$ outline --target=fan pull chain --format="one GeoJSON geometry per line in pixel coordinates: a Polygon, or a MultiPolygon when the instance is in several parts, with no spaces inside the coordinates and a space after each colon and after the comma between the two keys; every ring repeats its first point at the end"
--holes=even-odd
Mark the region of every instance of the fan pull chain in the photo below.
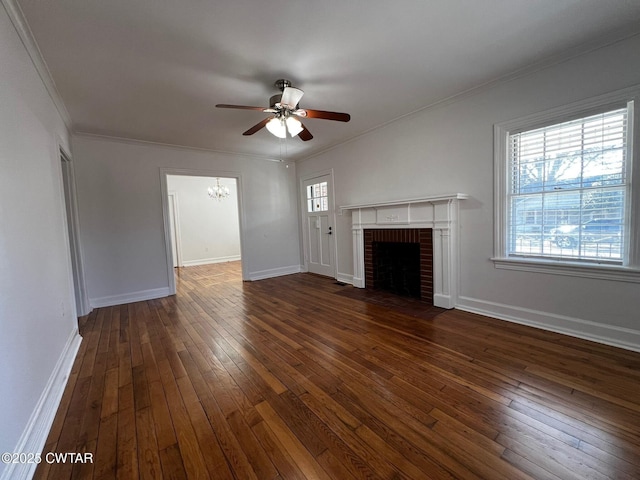
{"type": "Polygon", "coordinates": [[[285,137],[284,139],[280,139],[280,145],[279,143],[280,151],[280,162],[283,162],[288,161],[288,147],[287,140],[285,137]],[[284,145],[284,157],[283,154],[283,143],[284,145]]]}

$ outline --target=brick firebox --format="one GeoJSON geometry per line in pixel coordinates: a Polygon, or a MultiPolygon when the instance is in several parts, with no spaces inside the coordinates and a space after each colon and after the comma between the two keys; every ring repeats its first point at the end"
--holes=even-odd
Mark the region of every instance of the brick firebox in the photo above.
{"type": "Polygon", "coordinates": [[[426,303],[433,304],[433,240],[432,229],[428,228],[405,228],[401,229],[364,229],[364,260],[365,288],[377,288],[375,280],[374,271],[375,266],[374,243],[381,242],[406,243],[415,243],[419,244],[420,281],[420,299],[426,303]]]}

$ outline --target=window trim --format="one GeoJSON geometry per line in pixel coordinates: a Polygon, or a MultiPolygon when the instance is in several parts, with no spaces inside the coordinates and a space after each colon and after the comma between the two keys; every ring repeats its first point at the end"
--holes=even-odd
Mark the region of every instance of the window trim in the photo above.
{"type": "Polygon", "coordinates": [[[640,283],[640,195],[640,181],[635,181],[632,173],[640,180],[640,84],[632,87],[494,125],[494,255],[491,259],[497,268],[630,282],[640,283]],[[628,105],[629,101],[634,103],[630,113],[629,124],[628,180],[630,184],[626,201],[626,207],[628,214],[627,244],[626,255],[621,265],[588,261],[581,261],[547,258],[512,256],[507,256],[508,187],[508,170],[509,166],[508,139],[510,134],[534,129],[583,117],[628,105]]]}

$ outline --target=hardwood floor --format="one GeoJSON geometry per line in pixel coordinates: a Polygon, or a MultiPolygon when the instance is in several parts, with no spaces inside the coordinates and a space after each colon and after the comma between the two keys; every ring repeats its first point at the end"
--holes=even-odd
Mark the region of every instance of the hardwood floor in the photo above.
{"type": "Polygon", "coordinates": [[[635,479],[640,478],[640,354],[454,310],[425,320],[337,293],[346,288],[328,279],[304,273],[243,284],[237,263],[179,269],[177,296],[96,310],[80,324],[84,339],[43,453],[52,452],[92,452],[93,463],[40,464],[36,479],[98,478],[331,479],[635,479]]]}

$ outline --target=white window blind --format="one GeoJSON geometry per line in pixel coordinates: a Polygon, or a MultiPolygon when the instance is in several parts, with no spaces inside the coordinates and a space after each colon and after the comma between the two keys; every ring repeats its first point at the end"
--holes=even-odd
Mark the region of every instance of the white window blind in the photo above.
{"type": "Polygon", "coordinates": [[[629,188],[627,174],[629,106],[535,129],[512,133],[508,135],[507,252],[508,256],[528,256],[604,262],[621,263],[625,253],[626,203],[629,188]]]}

